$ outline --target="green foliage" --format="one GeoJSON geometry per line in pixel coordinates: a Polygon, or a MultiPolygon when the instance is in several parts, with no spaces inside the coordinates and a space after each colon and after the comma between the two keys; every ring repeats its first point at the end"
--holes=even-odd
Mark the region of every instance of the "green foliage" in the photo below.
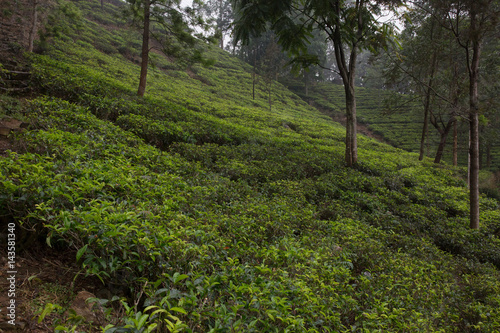
{"type": "MultiPolygon", "coordinates": [[[[3,118],[5,116],[11,116],[15,115],[15,116],[19,117],[19,115],[22,111],[24,107],[24,103],[18,99],[7,95],[2,95],[0,99],[0,118],[3,118]]],[[[0,65],[0,69],[1,71],[1,67],[0,65]]]]}
{"type": "MultiPolygon", "coordinates": [[[[209,49],[220,61],[211,68],[196,67],[190,74],[179,70],[167,60],[159,57],[156,70],[150,77],[150,95],[142,100],[134,96],[137,65],[118,54],[105,54],[91,47],[85,36],[92,28],[97,36],[103,28],[84,19],[86,29],[79,41],[54,44],[46,55],[33,57],[34,85],[45,97],[32,98],[23,109],[32,126],[18,137],[21,150],[0,158],[0,212],[41,234],[49,245],[72,250],[84,273],[100,278],[104,283],[114,285],[122,292],[109,300],[99,300],[107,315],[104,332],[217,332],[234,331],[257,332],[287,331],[294,332],[494,332],[500,330],[500,266],[498,228],[500,217],[498,200],[481,198],[481,231],[470,231],[467,226],[468,198],[464,182],[456,175],[463,171],[448,166],[416,161],[416,156],[360,136],[359,142],[360,165],[348,169],[343,166],[343,129],[276,82],[273,112],[269,111],[266,97],[251,100],[252,79],[247,65],[216,49],[209,49]],[[108,315],[117,310],[120,316],[108,315]]],[[[75,3],[86,16],[99,2],[75,3]]],[[[73,330],[78,318],[69,319],[62,326],[73,330]]],[[[48,304],[44,314],[59,309],[48,304]]],[[[105,4],[108,10],[118,10],[111,4],[105,4]]],[[[112,20],[106,12],[100,20],[112,20]]],[[[265,86],[257,90],[265,97],[265,86]]]]}

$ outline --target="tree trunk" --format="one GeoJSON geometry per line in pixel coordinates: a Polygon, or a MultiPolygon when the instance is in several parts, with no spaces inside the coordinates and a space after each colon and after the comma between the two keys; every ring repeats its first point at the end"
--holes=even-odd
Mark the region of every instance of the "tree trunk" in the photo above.
{"type": "Polygon", "coordinates": [[[425,154],[425,145],[428,129],[428,124],[429,106],[429,102],[426,95],[426,100],[424,108],[424,120],[421,138],[420,147],[420,151],[419,160],[422,161],[425,154]]]}
{"type": "Polygon", "coordinates": [[[467,188],[470,189],[470,183],[471,171],[470,173],[471,167],[471,129],[469,125],[469,133],[467,154],[468,158],[467,167],[467,188]]]}
{"type": "Polygon", "coordinates": [[[486,147],[486,167],[489,169],[491,166],[492,157],[491,154],[491,143],[488,143],[486,147]]]}
{"type": "Polygon", "coordinates": [[[479,23],[477,21],[477,14],[473,8],[470,15],[471,19],[471,29],[473,38],[472,43],[472,60],[470,64],[469,73],[470,80],[469,85],[469,91],[470,105],[469,114],[471,142],[470,143],[470,156],[471,160],[470,165],[470,226],[473,229],[479,229],[479,144],[479,114],[478,91],[479,69],[479,63],[481,48],[481,40],[477,33],[479,23]]]}
{"type": "Polygon", "coordinates": [[[471,119],[470,122],[471,132],[470,155],[471,162],[470,163],[470,175],[469,179],[470,183],[470,227],[473,229],[479,229],[479,141],[478,130],[477,130],[479,121],[478,112],[472,112],[470,115],[471,119]]]}
{"type": "MultiPolygon", "coordinates": [[[[425,143],[428,131],[428,124],[429,114],[431,99],[432,88],[435,74],[437,66],[437,55],[438,51],[435,49],[432,56],[430,72],[428,84],[425,97],[424,108],[424,122],[422,132],[420,147],[420,151],[419,160],[423,160],[425,153],[425,143]]],[[[431,25],[432,32],[433,32],[434,28],[434,19],[431,25]]],[[[431,32],[431,36],[434,35],[431,32]]]]}
{"type": "Polygon", "coordinates": [[[144,22],[143,37],[141,58],[141,66],[140,81],[137,95],[143,97],[145,92],[146,87],[148,66],[149,54],[149,39],[150,17],[150,0],[144,0],[144,22]]]}
{"type": "Polygon", "coordinates": [[[455,121],[453,127],[454,128],[453,133],[453,141],[454,139],[453,146],[453,165],[456,166],[458,165],[458,123],[459,122],[455,121]]]}
{"type": "MultiPolygon", "coordinates": [[[[334,31],[332,41],[334,45],[334,51],[337,65],[344,85],[346,101],[346,140],[345,159],[347,167],[351,167],[357,163],[358,154],[357,153],[357,129],[356,110],[355,87],[355,75],[358,46],[356,41],[349,45],[350,51],[348,64],[343,46],[343,40],[341,32],[339,18],[341,17],[340,8],[340,0],[333,3],[337,17],[334,31]]],[[[358,10],[357,19],[357,34],[358,40],[361,40],[363,33],[363,18],[361,9],[364,5],[364,1],[360,0],[356,2],[356,9],[358,10]]]]}
{"type": "Polygon", "coordinates": [[[352,81],[344,84],[346,96],[346,144],[345,157],[346,165],[350,167],[357,163],[357,135],[356,112],[356,103],[354,85],[354,80],[350,80],[352,81]]]}
{"type": "Polygon", "coordinates": [[[440,163],[444,150],[449,132],[451,130],[452,126],[456,121],[457,120],[453,117],[454,118],[450,118],[445,128],[445,129],[440,131],[440,143],[437,150],[435,158],[434,163],[440,163]]]}
{"type": "Polygon", "coordinates": [[[479,146],[479,169],[482,170],[483,170],[483,159],[484,151],[483,146],[481,143],[479,146]]]}
{"type": "Polygon", "coordinates": [[[255,90],[256,72],[256,51],[254,48],[253,53],[253,63],[252,80],[252,92],[253,100],[255,100],[255,90]]]}
{"type": "Polygon", "coordinates": [[[269,83],[268,101],[269,105],[269,110],[272,111],[272,82],[273,84],[272,79],[271,79],[269,83]]]}
{"type": "Polygon", "coordinates": [[[219,13],[219,17],[218,20],[220,23],[219,27],[221,30],[220,47],[223,51],[224,49],[224,33],[222,29],[223,15],[223,5],[222,0],[219,0],[218,4],[219,8],[218,9],[219,13]]]}
{"type": "Polygon", "coordinates": [[[308,97],[308,74],[306,70],[304,69],[303,68],[304,74],[304,78],[305,92],[305,96],[308,97]]]}
{"type": "Polygon", "coordinates": [[[33,49],[34,41],[36,33],[37,17],[37,12],[38,0],[33,0],[33,8],[32,21],[31,28],[29,36],[29,39],[28,52],[33,52],[33,49]]]}

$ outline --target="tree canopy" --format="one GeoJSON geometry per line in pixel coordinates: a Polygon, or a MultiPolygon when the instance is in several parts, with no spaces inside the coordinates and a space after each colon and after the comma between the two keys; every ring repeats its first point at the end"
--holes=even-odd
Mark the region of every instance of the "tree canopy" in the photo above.
{"type": "Polygon", "coordinates": [[[309,54],[307,47],[315,31],[325,32],[328,41],[333,44],[338,73],[341,77],[344,85],[346,97],[346,145],[345,160],[347,166],[352,166],[357,163],[357,131],[355,90],[356,64],[358,53],[364,49],[374,50],[378,46],[384,45],[392,34],[393,30],[390,25],[381,23],[377,20],[376,15],[381,13],[383,9],[390,10],[399,4],[399,1],[367,1],[363,0],[351,1],[340,0],[332,1],[321,0],[313,1],[280,0],[271,2],[262,0],[233,0],[235,11],[235,26],[234,33],[236,41],[242,40],[245,44],[252,36],[258,36],[268,29],[274,30],[278,39],[278,43],[286,50],[312,64],[320,62],[316,55],[309,54]]]}

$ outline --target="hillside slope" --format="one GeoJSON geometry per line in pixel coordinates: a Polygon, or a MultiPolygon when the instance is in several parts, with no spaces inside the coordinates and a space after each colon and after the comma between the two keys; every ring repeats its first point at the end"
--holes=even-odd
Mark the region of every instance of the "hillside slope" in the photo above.
{"type": "MultiPolygon", "coordinates": [[[[67,8],[54,22],[65,32],[44,46],[44,55],[31,55],[33,93],[20,99],[1,95],[0,112],[30,122],[29,129],[15,136],[17,151],[0,158],[0,212],[3,224],[16,223],[17,245],[30,251],[39,238],[61,253],[71,253],[82,270],[76,281],[87,275],[99,278],[106,291],[93,326],[66,311],[72,298],[35,294],[29,311],[46,309],[44,322],[91,331],[141,332],[146,331],[169,332],[495,332],[500,331],[500,276],[499,201],[481,197],[481,230],[468,230],[468,197],[462,170],[417,160],[415,155],[362,136],[359,140],[359,164],[354,168],[343,167],[345,129],[275,82],[272,109],[262,85],[257,98],[252,100],[250,67],[216,48],[207,51],[218,61],[213,67],[184,69],[157,55],[145,99],[135,97],[139,68],[133,55],[139,53],[138,37],[117,18],[119,8],[107,2],[103,11],[99,1],[60,2],[67,8]]],[[[44,288],[61,290],[58,282],[38,281],[44,288]]],[[[62,285],[74,297],[82,284],[62,285]]]]}

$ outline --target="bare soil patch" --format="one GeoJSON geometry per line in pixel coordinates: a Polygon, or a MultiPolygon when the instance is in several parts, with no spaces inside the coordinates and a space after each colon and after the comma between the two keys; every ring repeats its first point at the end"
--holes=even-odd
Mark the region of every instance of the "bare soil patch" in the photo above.
{"type": "MultiPolygon", "coordinates": [[[[90,277],[85,278],[82,274],[79,274],[79,268],[75,262],[76,251],[68,249],[54,249],[40,243],[36,243],[28,250],[15,255],[15,274],[10,274],[7,257],[7,246],[3,244],[4,237],[2,237],[2,245],[0,249],[0,309],[0,332],[27,332],[38,333],[53,332],[53,324],[57,321],[64,321],[65,314],[54,314],[47,316],[44,321],[38,323],[39,311],[48,303],[58,304],[64,307],[70,305],[82,291],[95,294],[103,286],[98,279],[90,277]],[[6,309],[11,299],[15,299],[16,309],[15,327],[9,324],[6,309]],[[10,283],[6,278],[14,276],[16,282],[15,297],[9,297],[10,283]]],[[[99,331],[89,325],[88,332],[99,331]]]]}

